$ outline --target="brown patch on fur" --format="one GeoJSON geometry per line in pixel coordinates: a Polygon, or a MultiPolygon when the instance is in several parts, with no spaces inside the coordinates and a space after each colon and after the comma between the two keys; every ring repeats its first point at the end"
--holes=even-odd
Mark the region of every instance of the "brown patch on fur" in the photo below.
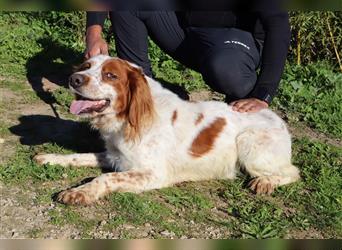
{"type": "Polygon", "coordinates": [[[116,174],[115,172],[116,175],[112,175],[110,179],[111,182],[114,183],[118,183],[125,182],[126,180],[126,178],[121,175],[117,175],[117,172],[116,174]]]}
{"type": "Polygon", "coordinates": [[[213,122],[207,127],[200,131],[200,132],[194,140],[189,151],[190,155],[194,157],[200,157],[207,153],[211,150],[216,139],[226,124],[226,120],[223,118],[215,118],[217,119],[213,122]]]}
{"type": "Polygon", "coordinates": [[[144,172],[145,173],[139,172],[128,172],[126,173],[128,178],[127,180],[130,182],[132,182],[136,181],[141,182],[149,178],[151,174],[152,173],[146,172],[148,173],[144,172]]]}
{"type": "Polygon", "coordinates": [[[144,177],[145,175],[145,174],[138,172],[129,172],[127,173],[128,177],[132,179],[133,178],[140,179],[144,177]]]}
{"type": "Polygon", "coordinates": [[[114,184],[118,184],[121,186],[118,186],[116,191],[121,190],[128,190],[130,186],[134,186],[141,185],[150,177],[151,173],[147,172],[137,172],[133,171],[133,172],[113,173],[111,173],[110,182],[114,184]]]}
{"type": "Polygon", "coordinates": [[[198,113],[197,119],[195,121],[195,125],[197,125],[203,120],[204,116],[201,112],[199,115],[198,113]]]}
{"type": "Polygon", "coordinates": [[[125,61],[117,59],[110,59],[103,64],[102,73],[103,82],[112,85],[116,90],[118,97],[114,107],[117,112],[117,117],[126,120],[127,124],[125,134],[127,140],[134,140],[140,137],[142,129],[152,123],[154,115],[154,111],[153,102],[150,89],[141,69],[133,67],[125,61]],[[115,79],[106,79],[105,75],[109,72],[118,77],[115,79]]]}
{"type": "Polygon", "coordinates": [[[90,77],[89,77],[85,75],[83,75],[84,79],[84,84],[83,82],[82,86],[86,86],[90,81],[90,77]]]}
{"type": "Polygon", "coordinates": [[[173,114],[171,118],[171,122],[173,126],[176,120],[177,120],[177,116],[178,116],[177,110],[176,109],[173,113],[173,114]]]}

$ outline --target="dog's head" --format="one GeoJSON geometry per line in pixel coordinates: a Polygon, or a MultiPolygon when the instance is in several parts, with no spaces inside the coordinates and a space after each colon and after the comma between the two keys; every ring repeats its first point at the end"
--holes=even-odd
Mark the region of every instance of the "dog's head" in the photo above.
{"type": "Polygon", "coordinates": [[[92,58],[83,63],[74,74],[70,76],[69,83],[70,89],[76,94],[76,99],[72,104],[70,108],[71,113],[92,118],[114,115],[118,119],[127,123],[127,129],[128,137],[136,137],[140,132],[142,127],[150,121],[153,117],[153,103],[149,86],[142,70],[137,66],[121,59],[100,55],[92,58]]]}

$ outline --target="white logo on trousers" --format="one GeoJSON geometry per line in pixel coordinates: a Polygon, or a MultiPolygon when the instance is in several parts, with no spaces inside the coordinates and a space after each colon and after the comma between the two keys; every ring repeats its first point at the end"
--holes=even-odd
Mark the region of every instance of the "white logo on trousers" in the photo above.
{"type": "Polygon", "coordinates": [[[245,44],[238,41],[231,40],[231,41],[228,40],[223,43],[228,44],[237,44],[242,46],[249,50],[250,50],[250,47],[245,44]]]}

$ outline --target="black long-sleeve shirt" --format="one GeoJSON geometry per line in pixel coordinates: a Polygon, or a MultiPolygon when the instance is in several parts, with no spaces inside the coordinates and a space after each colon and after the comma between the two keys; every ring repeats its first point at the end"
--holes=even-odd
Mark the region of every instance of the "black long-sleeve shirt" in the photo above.
{"type": "MultiPolygon", "coordinates": [[[[186,0],[190,7],[195,5],[195,11],[192,10],[179,13],[182,17],[182,25],[186,26],[207,27],[235,27],[252,33],[255,38],[263,41],[263,48],[259,76],[254,89],[250,96],[270,102],[276,93],[284,67],[289,46],[290,40],[290,31],[289,18],[287,12],[280,10],[279,6],[275,6],[277,2],[276,0],[254,0],[252,4],[247,5],[236,7],[232,7],[232,1],[224,0],[211,0],[210,10],[207,11],[208,0],[186,0]],[[219,8],[224,11],[216,11],[219,8]]],[[[107,16],[107,12],[87,12],[87,27],[96,24],[102,25],[107,16]]]]}

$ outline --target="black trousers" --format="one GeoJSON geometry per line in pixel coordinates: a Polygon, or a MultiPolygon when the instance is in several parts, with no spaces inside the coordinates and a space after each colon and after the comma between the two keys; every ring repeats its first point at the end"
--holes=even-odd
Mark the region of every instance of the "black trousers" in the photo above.
{"type": "Polygon", "coordinates": [[[132,62],[142,67],[146,75],[152,76],[151,65],[148,56],[148,36],[165,52],[181,63],[201,73],[206,83],[214,90],[226,95],[229,101],[247,97],[254,87],[257,79],[257,75],[256,71],[260,61],[261,50],[260,45],[253,37],[251,33],[234,28],[215,28],[183,27],[175,12],[169,11],[115,11],[110,14],[114,33],[117,52],[119,57],[132,62]]]}

